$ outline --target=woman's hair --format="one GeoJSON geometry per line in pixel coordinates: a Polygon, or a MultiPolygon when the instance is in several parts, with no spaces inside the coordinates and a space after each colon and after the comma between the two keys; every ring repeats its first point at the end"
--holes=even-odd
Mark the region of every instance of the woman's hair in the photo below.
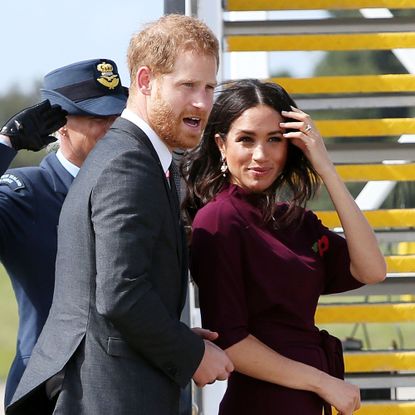
{"type": "Polygon", "coordinates": [[[130,89],[136,89],[136,76],[138,69],[142,66],[147,66],[156,75],[160,75],[172,72],[177,58],[179,54],[185,51],[195,52],[209,56],[213,56],[216,60],[217,65],[219,65],[219,43],[213,32],[209,29],[207,25],[200,20],[194,17],[176,14],[168,14],[160,18],[156,21],[146,25],[141,31],[134,34],[131,39],[127,53],[127,58],[131,82],[130,89]]]}
{"type": "MultiPolygon", "coordinates": [[[[291,106],[296,106],[295,102],[281,86],[275,83],[264,82],[254,79],[246,79],[237,81],[225,83],[221,85],[201,141],[198,147],[186,153],[182,165],[182,171],[188,186],[186,198],[182,204],[187,217],[191,221],[198,210],[215,197],[229,180],[229,174],[224,177],[220,169],[222,163],[221,154],[215,141],[215,135],[219,134],[224,141],[234,121],[242,115],[244,111],[259,105],[266,105],[278,112],[284,111],[291,111],[291,106]]],[[[274,221],[275,226],[281,227],[290,225],[296,220],[301,218],[303,210],[298,207],[305,207],[307,201],[313,197],[320,183],[319,176],[301,150],[288,141],[287,159],[283,170],[270,187],[254,197],[261,211],[265,222],[274,221]],[[289,205],[280,218],[273,218],[276,202],[285,197],[289,205]]]]}

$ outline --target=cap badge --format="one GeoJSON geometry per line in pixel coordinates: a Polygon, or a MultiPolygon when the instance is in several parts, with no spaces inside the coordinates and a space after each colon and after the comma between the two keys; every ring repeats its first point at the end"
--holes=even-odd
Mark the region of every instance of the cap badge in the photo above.
{"type": "Polygon", "coordinates": [[[113,67],[110,63],[106,63],[105,61],[97,65],[97,69],[101,74],[101,75],[97,80],[100,84],[111,90],[116,88],[119,84],[120,80],[118,74],[114,74],[113,71],[113,67]]]}

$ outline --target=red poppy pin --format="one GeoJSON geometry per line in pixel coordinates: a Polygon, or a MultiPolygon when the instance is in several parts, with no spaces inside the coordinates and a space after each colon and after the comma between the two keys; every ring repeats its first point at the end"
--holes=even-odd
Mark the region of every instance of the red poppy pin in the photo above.
{"type": "Polygon", "coordinates": [[[313,244],[312,248],[315,253],[319,253],[319,254],[322,258],[324,254],[329,248],[329,240],[327,236],[325,235],[323,235],[318,241],[313,244]]]}

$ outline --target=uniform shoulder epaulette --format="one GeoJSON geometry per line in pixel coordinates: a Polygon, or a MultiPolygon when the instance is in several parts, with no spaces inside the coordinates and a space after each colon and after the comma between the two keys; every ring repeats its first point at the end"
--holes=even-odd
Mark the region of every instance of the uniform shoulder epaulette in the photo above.
{"type": "Polygon", "coordinates": [[[13,191],[16,191],[25,188],[26,186],[23,180],[15,175],[11,173],[4,173],[0,178],[0,186],[2,185],[6,185],[10,187],[13,191]]]}

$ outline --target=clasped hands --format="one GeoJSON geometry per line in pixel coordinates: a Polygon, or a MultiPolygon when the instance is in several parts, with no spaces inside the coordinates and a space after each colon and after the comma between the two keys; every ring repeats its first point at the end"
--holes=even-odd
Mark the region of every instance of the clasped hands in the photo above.
{"type": "Polygon", "coordinates": [[[193,380],[198,387],[202,387],[208,384],[214,383],[217,380],[227,380],[234,369],[233,364],[225,352],[213,343],[211,342],[218,338],[218,333],[206,329],[198,328],[191,329],[203,339],[205,344],[205,351],[202,359],[198,367],[193,376],[193,380]]]}

